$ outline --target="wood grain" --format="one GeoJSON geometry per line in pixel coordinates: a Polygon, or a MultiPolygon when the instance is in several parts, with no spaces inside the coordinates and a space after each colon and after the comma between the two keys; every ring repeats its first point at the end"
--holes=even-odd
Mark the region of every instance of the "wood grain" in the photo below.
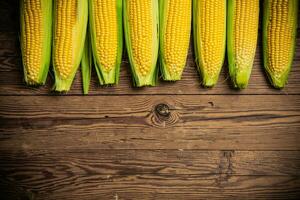
{"type": "Polygon", "coordinates": [[[162,199],[182,198],[187,194],[193,198],[224,199],[296,199],[299,195],[299,189],[300,180],[298,177],[282,176],[247,176],[197,175],[158,175],[154,174],[109,176],[105,175],[75,175],[69,174],[66,176],[56,176],[52,174],[46,174],[42,173],[34,175],[35,174],[22,175],[9,178],[9,182],[21,189],[26,188],[30,188],[30,190],[24,190],[34,199],[48,200],[61,199],[162,199]],[[43,181],[46,177],[47,181],[43,181]]]}
{"type": "Polygon", "coordinates": [[[184,149],[269,150],[299,150],[300,116],[300,95],[284,95],[226,96],[219,95],[211,96],[177,95],[159,96],[107,96],[90,96],[82,98],[52,96],[45,97],[41,96],[29,97],[25,96],[15,97],[6,97],[0,100],[1,132],[0,139],[1,143],[0,149],[26,148],[31,149],[47,149],[58,148],[62,149],[85,148],[114,149],[184,149]],[[158,109],[161,105],[165,106],[165,110],[158,109]]]}
{"type": "Polygon", "coordinates": [[[15,57],[16,60],[21,54],[20,51],[19,37],[17,33],[15,32],[1,32],[0,30],[0,57],[15,57]]]}
{"type": "Polygon", "coordinates": [[[168,175],[209,175],[218,174],[260,176],[282,176],[286,175],[291,176],[300,176],[300,162],[299,151],[229,151],[185,150],[124,150],[100,149],[69,150],[49,149],[43,150],[16,149],[12,150],[0,150],[0,172],[8,177],[12,176],[33,175],[37,176],[40,174],[62,176],[68,176],[69,174],[84,175],[88,176],[92,174],[105,175],[126,175],[145,174],[168,175]]]}
{"type": "Polygon", "coordinates": [[[80,71],[76,76],[72,89],[68,94],[52,93],[53,74],[50,70],[46,86],[38,88],[26,87],[23,81],[22,63],[19,45],[19,0],[0,1],[0,186],[0,199],[7,200],[146,200],[158,199],[162,200],[237,199],[299,199],[300,193],[300,51],[300,28],[298,34],[295,58],[287,87],[283,90],[272,89],[266,79],[262,66],[261,35],[260,29],[257,51],[249,87],[242,91],[232,90],[225,62],[218,85],[212,89],[205,89],[200,86],[201,82],[195,66],[193,51],[191,44],[182,82],[170,83],[160,82],[159,87],[137,89],[132,87],[128,59],[124,51],[119,87],[100,87],[94,71],[92,78],[90,96],[82,96],[80,71]]]}

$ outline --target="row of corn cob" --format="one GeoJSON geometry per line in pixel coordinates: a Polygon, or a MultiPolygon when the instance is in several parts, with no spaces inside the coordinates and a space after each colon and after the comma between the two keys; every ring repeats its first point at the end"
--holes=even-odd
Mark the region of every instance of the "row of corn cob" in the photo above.
{"type": "MultiPolygon", "coordinates": [[[[257,41],[259,18],[260,0],[216,0],[212,1],[206,0],[196,0],[194,3],[194,37],[196,56],[196,62],[201,73],[204,86],[211,87],[216,84],[224,61],[225,53],[226,39],[227,37],[227,49],[229,69],[229,73],[235,88],[245,88],[248,84],[255,55],[257,41]]],[[[271,83],[276,88],[283,88],[286,84],[291,67],[294,55],[297,26],[297,17],[299,0],[264,0],[263,5],[263,56],[265,69],[271,83]]]]}
{"type": "Polygon", "coordinates": [[[30,85],[41,85],[45,83],[51,59],[51,49],[52,51],[52,61],[55,77],[55,82],[54,89],[57,91],[69,91],[80,63],[82,68],[82,76],[84,93],[88,92],[91,73],[92,60],[93,60],[101,84],[114,84],[118,82],[119,72],[119,67],[121,62],[123,37],[122,34],[122,0],[20,0],[21,14],[21,45],[25,79],[26,83],[30,85]]]}
{"type": "MultiPolygon", "coordinates": [[[[225,58],[226,38],[230,76],[235,87],[243,89],[247,86],[251,72],[256,48],[259,18],[259,0],[125,0],[53,0],[21,0],[21,43],[25,80],[30,85],[40,85],[45,83],[51,59],[51,48],[52,50],[52,63],[55,75],[55,91],[69,91],[77,70],[81,63],[84,93],[88,92],[91,73],[92,60],[93,60],[100,83],[105,85],[117,84],[118,80],[123,48],[123,21],[127,51],[133,75],[134,85],[138,87],[156,85],[158,75],[157,60],[159,59],[160,68],[164,80],[171,81],[180,80],[186,61],[189,45],[192,16],[193,20],[194,46],[196,62],[205,87],[211,87],[216,84],[225,58]]],[[[264,65],[270,80],[274,87],[282,88],[285,84],[291,67],[294,53],[297,22],[298,0],[264,0],[263,35],[264,65]]]]}

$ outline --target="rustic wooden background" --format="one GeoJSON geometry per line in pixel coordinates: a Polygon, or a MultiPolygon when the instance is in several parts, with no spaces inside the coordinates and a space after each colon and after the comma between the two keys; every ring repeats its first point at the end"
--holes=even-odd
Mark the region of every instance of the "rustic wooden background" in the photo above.
{"type": "Polygon", "coordinates": [[[201,88],[191,49],[188,59],[188,65],[183,75],[183,80],[176,83],[160,83],[160,87],[137,89],[132,88],[128,62],[125,55],[121,72],[120,85],[116,87],[99,87],[95,74],[92,78],[90,96],[82,96],[80,72],[77,76],[71,91],[66,95],[61,95],[51,92],[53,81],[50,75],[46,86],[37,89],[24,86],[18,38],[18,0],[7,1],[1,0],[0,5],[0,199],[11,200],[71,200],[78,199],[82,200],[177,199],[187,200],[206,199],[298,199],[300,192],[300,36],[297,40],[296,57],[287,87],[280,91],[271,88],[263,74],[261,53],[259,44],[249,88],[242,91],[232,90],[225,65],[218,85],[213,89],[201,88]]]}

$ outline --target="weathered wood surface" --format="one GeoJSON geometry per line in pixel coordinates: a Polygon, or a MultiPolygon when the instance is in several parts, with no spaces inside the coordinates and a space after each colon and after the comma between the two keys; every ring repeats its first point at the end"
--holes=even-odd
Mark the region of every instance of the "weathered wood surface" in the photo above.
{"type": "Polygon", "coordinates": [[[0,185],[9,189],[3,192],[7,195],[13,195],[16,189],[21,195],[38,199],[114,199],[115,195],[122,199],[194,199],[199,198],[222,199],[226,198],[267,199],[296,199],[299,194],[299,151],[224,151],[170,150],[104,150],[99,152],[96,148],[87,150],[45,150],[33,151],[29,150],[1,151],[0,169],[5,175],[0,185]],[[14,190],[10,191],[13,186],[14,190]]]}
{"type": "Polygon", "coordinates": [[[0,199],[11,200],[100,200],[148,200],[152,199],[169,200],[230,199],[299,199],[300,191],[300,34],[298,34],[295,58],[288,85],[283,91],[270,88],[263,71],[262,64],[261,46],[259,41],[250,84],[247,90],[239,91],[231,89],[226,63],[218,84],[214,89],[205,89],[200,86],[201,81],[196,69],[191,46],[182,82],[173,83],[160,83],[159,87],[138,89],[131,88],[131,77],[126,55],[124,55],[119,86],[113,87],[99,87],[96,75],[92,77],[90,96],[82,96],[80,72],[78,72],[71,91],[63,95],[51,92],[53,81],[50,72],[46,86],[38,88],[27,88],[22,81],[22,64],[20,54],[18,36],[18,0],[0,1],[0,186],[0,199]]]}
{"type": "Polygon", "coordinates": [[[3,124],[0,129],[3,133],[0,137],[1,142],[0,149],[22,148],[24,145],[34,149],[66,148],[135,149],[238,149],[256,150],[260,149],[299,150],[300,106],[300,95],[253,95],[249,96],[245,95],[238,96],[232,95],[218,96],[191,95],[147,96],[133,96],[90,96],[86,97],[60,96],[25,96],[21,97],[11,96],[0,99],[0,107],[3,124]],[[158,108],[165,105],[164,110],[158,108]]]}
{"type": "Polygon", "coordinates": [[[88,176],[84,175],[71,175],[55,177],[51,174],[45,175],[42,173],[35,176],[31,175],[26,177],[26,175],[18,177],[19,183],[8,182],[14,185],[18,185],[17,190],[27,199],[37,199],[50,200],[59,199],[94,199],[157,199],[244,199],[297,199],[299,196],[299,187],[300,181],[298,177],[278,176],[237,176],[207,175],[203,176],[199,175],[124,175],[117,176],[99,175],[92,174],[88,176]],[[23,189],[30,187],[31,190],[23,189]],[[46,179],[47,181],[40,181],[46,179]]]}
{"type": "Polygon", "coordinates": [[[17,147],[17,150],[0,150],[1,155],[0,168],[5,174],[12,177],[22,175],[34,174],[39,175],[43,169],[44,175],[53,174],[67,176],[69,172],[73,174],[84,175],[96,174],[103,175],[127,175],[144,174],[169,175],[201,175],[226,174],[240,176],[300,176],[299,165],[299,151],[258,151],[210,150],[188,150],[184,149],[168,150],[149,150],[131,149],[127,150],[111,149],[104,149],[100,151],[97,149],[84,149],[80,148],[74,149],[52,149],[36,150],[25,148],[21,149],[17,147]],[[26,166],[27,172],[22,171],[26,166]]]}

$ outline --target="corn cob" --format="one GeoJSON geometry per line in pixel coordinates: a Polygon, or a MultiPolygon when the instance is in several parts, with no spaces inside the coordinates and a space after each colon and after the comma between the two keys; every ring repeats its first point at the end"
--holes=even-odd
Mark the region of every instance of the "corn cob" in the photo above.
{"type": "Polygon", "coordinates": [[[128,55],[131,66],[134,81],[134,85],[138,87],[147,86],[152,86],[156,85],[158,73],[158,70],[156,66],[158,54],[159,38],[159,21],[158,0],[123,0],[124,8],[123,12],[124,16],[124,21],[125,37],[128,55]]]}
{"type": "Polygon", "coordinates": [[[264,3],[263,30],[263,39],[264,61],[264,66],[270,81],[272,85],[276,88],[283,88],[286,84],[293,60],[295,48],[295,43],[297,27],[298,8],[298,0],[265,0],[264,3]]]}
{"type": "Polygon", "coordinates": [[[194,43],[196,62],[200,73],[202,77],[202,84],[206,87],[212,87],[217,83],[219,76],[224,60],[225,55],[226,37],[226,0],[195,0],[193,7],[194,43]]]}
{"type": "Polygon", "coordinates": [[[84,51],[82,57],[81,64],[81,68],[83,87],[83,92],[86,96],[88,94],[89,90],[90,82],[91,78],[92,62],[92,57],[90,40],[89,31],[87,31],[86,42],[85,40],[84,51]]]}
{"type": "Polygon", "coordinates": [[[22,57],[23,62],[24,76],[25,82],[29,85],[43,85],[46,80],[49,68],[51,57],[51,48],[52,26],[52,1],[44,0],[20,0],[20,26],[21,32],[20,37],[22,57]]]}
{"type": "Polygon", "coordinates": [[[228,0],[228,4],[227,43],[229,67],[229,71],[234,87],[239,88],[243,88],[247,87],[251,73],[253,63],[255,55],[256,49],[258,31],[259,15],[259,0],[228,0]]]}
{"type": "Polygon", "coordinates": [[[192,0],[160,0],[159,4],[160,10],[160,67],[164,80],[173,81],[180,80],[183,71],[186,64],[186,60],[189,46],[191,26],[192,4],[192,0]]]}
{"type": "Polygon", "coordinates": [[[54,0],[54,30],[53,53],[53,64],[55,75],[55,90],[60,92],[65,91],[69,91],[75,75],[78,68],[80,64],[84,47],[87,26],[88,16],[88,0],[54,0]]]}
{"type": "Polygon", "coordinates": [[[101,85],[114,84],[118,84],[120,66],[121,64],[123,44],[122,21],[122,0],[90,0],[89,9],[89,21],[93,53],[94,61],[96,69],[97,74],[101,85]]]}

